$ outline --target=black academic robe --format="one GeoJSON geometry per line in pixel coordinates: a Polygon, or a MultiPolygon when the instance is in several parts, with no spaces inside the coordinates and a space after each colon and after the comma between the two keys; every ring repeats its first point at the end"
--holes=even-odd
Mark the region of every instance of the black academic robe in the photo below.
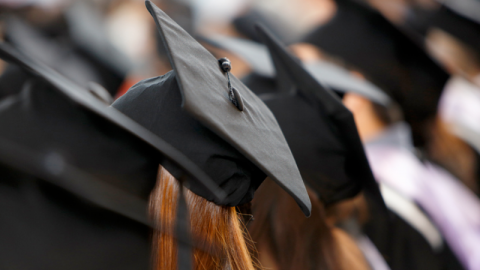
{"type": "Polygon", "coordinates": [[[443,248],[438,251],[433,250],[432,248],[422,235],[409,224],[396,214],[389,210],[391,218],[390,228],[379,220],[379,215],[374,212],[370,212],[370,219],[364,228],[364,231],[383,256],[385,260],[392,270],[416,270],[427,269],[431,270],[464,269],[461,265],[445,242],[443,248]],[[382,236],[389,235],[387,239],[382,236]],[[384,232],[388,230],[388,235],[384,232]]]}
{"type": "Polygon", "coordinates": [[[15,171],[0,165],[0,269],[30,270],[45,269],[70,269],[74,270],[97,269],[149,269],[149,258],[150,252],[148,227],[117,214],[99,207],[62,189],[33,176],[15,171]]]}
{"type": "MultiPolygon", "coordinates": [[[[149,227],[117,213],[112,212],[70,192],[33,175],[21,172],[0,164],[0,269],[68,269],[72,270],[97,269],[149,269],[150,244],[149,239],[150,231],[149,227]]],[[[0,139],[7,140],[39,154],[52,154],[62,158],[66,162],[87,173],[107,184],[146,201],[156,181],[156,172],[159,160],[154,151],[125,131],[79,106],[61,94],[40,78],[28,76],[20,89],[8,89],[9,93],[0,100],[0,139]]],[[[0,93],[6,93],[6,89],[0,89],[0,93]]],[[[6,83],[11,86],[17,85],[6,83]]]]}
{"type": "MultiPolygon", "coordinates": [[[[388,209],[390,220],[384,218],[384,214],[379,211],[374,201],[369,199],[367,194],[367,200],[369,204],[369,214],[370,219],[364,228],[364,231],[383,256],[392,270],[417,270],[426,269],[437,270],[464,269],[444,239],[443,246],[435,251],[422,234],[417,231],[414,227],[393,211],[388,209]]],[[[413,149],[413,145],[411,141],[411,136],[406,125],[400,123],[392,126],[385,132],[366,144],[367,148],[369,144],[384,144],[401,148],[413,149]]],[[[429,219],[428,214],[424,213],[426,218],[429,219]]]]}

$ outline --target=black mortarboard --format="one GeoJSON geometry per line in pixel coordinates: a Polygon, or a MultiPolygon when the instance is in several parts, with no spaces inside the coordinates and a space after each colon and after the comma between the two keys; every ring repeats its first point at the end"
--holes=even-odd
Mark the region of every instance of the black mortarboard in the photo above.
{"type": "Polygon", "coordinates": [[[45,151],[59,151],[67,160],[72,157],[71,163],[94,176],[102,176],[101,179],[117,183],[143,198],[147,198],[155,181],[158,163],[178,172],[182,171],[192,176],[214,193],[212,196],[221,196],[221,191],[208,177],[182,154],[164,141],[116,110],[107,107],[88,91],[81,88],[42,64],[31,60],[6,44],[0,44],[0,57],[6,61],[19,66],[30,76],[16,92],[5,97],[2,101],[0,120],[5,128],[0,130],[0,136],[26,146],[45,151]]]}
{"type": "Polygon", "coordinates": [[[425,138],[423,132],[425,121],[432,118],[436,113],[439,98],[449,75],[435,62],[430,58],[422,46],[386,19],[378,12],[365,5],[352,0],[337,0],[337,12],[331,20],[318,28],[304,38],[304,42],[310,43],[317,46],[328,53],[342,58],[363,73],[372,82],[383,90],[399,104],[403,111],[405,120],[411,124],[415,142],[417,146],[423,144],[425,138]]]}
{"type": "MultiPolygon", "coordinates": [[[[182,154],[146,129],[114,109],[106,106],[87,91],[77,86],[51,69],[24,56],[6,44],[0,44],[0,58],[23,68],[24,85],[12,84],[5,85],[20,87],[0,100],[0,141],[1,146],[7,146],[14,155],[7,165],[21,171],[13,173],[0,165],[2,202],[9,207],[0,209],[4,221],[2,229],[1,264],[7,269],[32,269],[32,263],[36,268],[55,269],[92,269],[147,269],[149,262],[149,238],[147,210],[147,201],[155,183],[159,164],[172,171],[177,178],[187,180],[186,185],[195,181],[220,202],[224,196],[223,192],[199,169],[182,154]],[[18,256],[29,259],[22,263],[18,256]],[[21,152],[26,154],[27,158],[21,159],[21,152]],[[27,211],[33,207],[35,212],[27,211]]],[[[180,231],[179,254],[185,255],[187,240],[184,229],[180,231]]],[[[186,207],[180,207],[179,214],[186,214],[186,207]]],[[[16,76],[15,72],[6,75],[16,76]]],[[[180,223],[178,229],[185,225],[180,223]]]]}
{"type": "Polygon", "coordinates": [[[275,71],[267,48],[260,43],[244,39],[217,35],[215,36],[205,37],[201,36],[201,40],[215,47],[234,53],[248,64],[252,71],[241,79],[246,86],[257,95],[267,94],[276,91],[275,71]]]}
{"type": "MultiPolygon", "coordinates": [[[[304,64],[305,69],[319,82],[334,90],[342,93],[349,92],[354,92],[366,97],[375,102],[384,106],[388,106],[392,100],[381,90],[376,86],[369,82],[355,77],[347,70],[337,65],[324,61],[320,60],[304,64]]],[[[268,50],[265,46],[259,43],[239,38],[230,37],[219,35],[208,37],[201,38],[219,48],[232,52],[244,60],[251,68],[253,72],[263,77],[282,80],[282,76],[276,76],[276,72],[268,50]]],[[[259,89],[258,92],[252,89],[256,94],[268,92],[269,86],[263,89],[259,89]]],[[[262,83],[261,79],[257,78],[256,82],[262,83]]],[[[249,84],[253,77],[247,79],[249,84]]],[[[281,81],[276,84],[278,85],[284,83],[281,81]]]]}
{"type": "MultiPolygon", "coordinates": [[[[146,5],[155,20],[174,71],[161,76],[145,80],[136,85],[112,105],[131,117],[180,150],[211,176],[227,192],[227,199],[223,202],[212,200],[217,204],[234,206],[251,200],[254,192],[262,182],[266,174],[293,196],[305,214],[309,215],[311,205],[304,185],[292,155],[279,126],[271,112],[262,101],[229,72],[228,62],[222,62],[223,70],[218,61],[208,51],[150,1],[146,1],[146,5]]],[[[189,189],[206,199],[213,200],[192,184],[189,189]]]]}
{"type": "Polygon", "coordinates": [[[379,202],[379,205],[384,205],[379,189],[370,168],[360,139],[358,134],[352,113],[346,108],[335,94],[325,88],[289,53],[283,47],[265,28],[258,27],[259,33],[270,51],[276,67],[282,66],[295,90],[295,93],[279,93],[276,97],[272,96],[264,100],[274,113],[285,135],[304,180],[317,192],[326,204],[332,203],[355,196],[363,188],[366,193],[379,202]]]}
{"type": "Polygon", "coordinates": [[[272,62],[267,48],[261,43],[241,38],[236,37],[232,37],[216,34],[218,35],[214,35],[206,37],[201,37],[202,41],[206,42],[213,46],[233,53],[239,57],[249,65],[253,72],[266,77],[275,77],[275,70],[272,62]]]}

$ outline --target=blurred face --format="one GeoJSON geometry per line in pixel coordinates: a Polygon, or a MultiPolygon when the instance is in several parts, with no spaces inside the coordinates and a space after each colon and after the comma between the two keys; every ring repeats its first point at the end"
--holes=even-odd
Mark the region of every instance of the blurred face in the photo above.
{"type": "Polygon", "coordinates": [[[380,120],[375,111],[372,102],[366,98],[360,95],[352,93],[346,93],[343,98],[342,103],[352,112],[361,140],[364,142],[368,141],[376,136],[385,129],[385,124],[380,120]]]}

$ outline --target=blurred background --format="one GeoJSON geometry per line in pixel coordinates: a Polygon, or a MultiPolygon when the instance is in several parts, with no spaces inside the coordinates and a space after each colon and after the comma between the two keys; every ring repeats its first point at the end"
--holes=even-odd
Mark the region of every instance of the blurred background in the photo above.
{"type": "MultiPolygon", "coordinates": [[[[372,32],[339,27],[323,37],[318,30],[336,18],[340,5],[349,0],[151,0],[156,4],[217,57],[228,57],[231,61],[234,75],[243,79],[249,87],[270,87],[273,66],[255,31],[254,24],[258,22],[263,24],[305,64],[320,59],[341,68],[357,79],[368,80],[375,85],[366,88],[380,88],[400,106],[387,106],[373,96],[369,105],[381,121],[382,129],[404,120],[411,128],[415,155],[423,162],[427,160],[446,171],[475,199],[472,204],[479,208],[480,177],[480,0],[354,0],[379,12],[394,26],[395,31],[381,24],[372,32]],[[369,46],[380,46],[379,56],[366,56],[362,61],[386,69],[369,71],[369,64],[356,62],[339,48],[338,53],[328,52],[328,40],[347,40],[349,35],[354,37],[349,45],[355,55],[373,51],[369,46]],[[241,39],[241,43],[228,43],[226,37],[241,39]],[[431,59],[426,65],[423,56],[418,49],[431,59]],[[377,61],[383,52],[386,58],[377,61]],[[403,33],[389,35],[388,31],[403,33]],[[394,88],[401,92],[388,92],[394,88]],[[252,77],[254,73],[263,78],[252,77]],[[375,101],[386,108],[378,107],[375,101]],[[387,86],[382,78],[387,78],[387,86]]],[[[47,65],[84,88],[90,91],[109,104],[141,80],[164,74],[171,69],[167,55],[155,25],[142,0],[0,0],[0,39],[9,43],[27,55],[47,65]]],[[[370,134],[378,131],[376,120],[362,120],[364,101],[349,94],[344,103],[354,114],[362,142],[368,141],[370,134]]],[[[23,83],[22,76],[7,76],[18,68],[0,60],[0,99],[9,95],[23,83]]],[[[467,215],[472,228],[479,232],[480,219],[478,213],[472,217],[467,215]]],[[[332,88],[346,86],[334,81],[333,76],[325,81],[332,88]]],[[[363,86],[357,80],[352,86],[363,86]]],[[[428,181],[437,181],[433,175],[428,181]]]]}
{"type": "MultiPolygon", "coordinates": [[[[42,46],[49,50],[51,54],[38,56],[59,70],[70,61],[77,61],[78,70],[72,71],[63,70],[70,78],[80,83],[90,80],[98,83],[115,95],[141,79],[165,73],[169,68],[163,50],[157,45],[155,28],[142,0],[0,0],[1,21],[0,30],[1,38],[12,42],[32,53],[44,52],[42,46]],[[111,69],[99,75],[87,70],[89,65],[103,65],[111,69]],[[42,41],[33,46],[29,41],[42,41]],[[117,75],[117,78],[106,78],[110,76],[117,75]]],[[[332,18],[337,10],[335,0],[232,0],[228,1],[214,0],[159,0],[154,2],[195,37],[219,34],[255,39],[253,24],[258,21],[265,23],[285,44],[292,44],[301,40],[303,36],[332,18]]],[[[480,86],[480,62],[478,54],[478,47],[437,27],[425,28],[425,21],[440,8],[441,2],[433,0],[364,0],[396,25],[405,26],[424,37],[430,54],[436,59],[452,74],[460,74],[480,86]]],[[[466,6],[474,20],[480,20],[471,5],[466,6]]],[[[245,67],[233,70],[240,76],[249,72],[245,67]]],[[[477,31],[470,32],[472,39],[479,39],[477,31]]],[[[241,60],[232,56],[234,63],[241,60]]],[[[245,63],[238,63],[238,67],[243,67],[245,63]]],[[[459,10],[465,10],[460,3],[459,10]]]]}
{"type": "MultiPolygon", "coordinates": [[[[142,0],[48,0],[44,1],[16,0],[1,0],[0,4],[1,12],[1,37],[20,46],[33,46],[26,50],[34,53],[44,51],[29,41],[38,41],[50,51],[52,55],[41,55],[42,59],[58,70],[63,66],[68,66],[67,61],[75,61],[79,67],[74,71],[63,70],[72,79],[80,83],[94,81],[105,87],[114,95],[125,90],[141,79],[166,73],[170,68],[162,47],[157,45],[155,26],[142,0]],[[97,79],[87,66],[101,64],[113,69],[118,78],[106,78],[107,73],[97,79]],[[102,62],[92,64],[92,60],[102,62]]],[[[254,19],[267,20],[287,42],[293,42],[334,13],[334,6],[331,1],[315,0],[298,1],[272,0],[255,1],[245,0],[218,1],[213,0],[171,0],[154,2],[194,36],[220,33],[235,36],[252,35],[254,19]]]]}
{"type": "MultiPolygon", "coordinates": [[[[41,61],[82,86],[100,95],[99,87],[106,89],[113,99],[118,98],[133,85],[143,79],[164,74],[171,69],[164,48],[143,0],[0,0],[0,38],[12,44],[25,53],[41,61]]],[[[434,145],[427,149],[428,155],[468,185],[474,192],[478,192],[479,168],[478,154],[480,147],[478,136],[480,132],[480,98],[477,89],[480,85],[480,2],[475,0],[452,1],[444,0],[359,0],[364,4],[376,9],[421,47],[452,77],[458,77],[468,82],[468,91],[443,91],[443,99],[428,101],[435,105],[440,104],[439,117],[440,124],[467,143],[446,139],[434,131],[438,136],[428,138],[434,145]]],[[[218,46],[212,46],[214,37],[236,37],[251,41],[258,42],[254,28],[256,21],[264,24],[304,62],[319,58],[328,58],[344,67],[351,65],[350,59],[343,59],[341,54],[327,55],[315,42],[315,31],[334,18],[341,0],[183,0],[153,1],[217,57],[228,57],[233,63],[233,74],[241,78],[251,73],[260,72],[247,57],[218,46]]],[[[360,41],[373,38],[358,32],[352,34],[359,42],[359,55],[363,46],[371,46],[366,42],[360,41]]],[[[371,80],[358,64],[351,66],[350,71],[371,80]]],[[[345,34],[347,30],[339,28],[337,32],[329,33],[332,41],[345,34]]],[[[0,73],[6,72],[4,63],[0,61],[0,73]]],[[[0,95],[9,94],[8,89],[2,89],[0,95]]],[[[403,58],[395,50],[392,57],[403,58]]],[[[413,127],[414,137],[416,132],[419,127],[413,127]]]]}
{"type": "MultiPolygon", "coordinates": [[[[60,70],[62,65],[67,66],[68,61],[76,61],[78,70],[63,70],[70,78],[80,83],[90,80],[98,83],[115,95],[141,79],[164,73],[170,69],[165,58],[163,50],[157,44],[155,26],[141,0],[0,0],[1,18],[1,38],[12,42],[32,53],[44,52],[42,46],[51,51],[55,51],[57,55],[40,53],[43,60],[60,70]],[[89,65],[104,65],[96,68],[111,68],[99,75],[87,69],[89,65]],[[34,45],[27,40],[43,41],[34,45]]],[[[259,21],[265,24],[287,44],[292,44],[301,40],[303,36],[332,18],[337,10],[335,0],[233,0],[229,1],[213,0],[161,0],[155,2],[183,27],[196,37],[220,34],[255,39],[252,23],[259,21]]],[[[363,0],[376,9],[398,26],[406,26],[424,37],[429,51],[451,74],[459,74],[480,86],[480,63],[476,44],[479,33],[474,31],[468,33],[475,42],[470,43],[438,27],[425,28],[426,22],[441,6],[438,0],[363,0]]],[[[470,19],[478,21],[480,16],[469,4],[462,6],[463,1],[443,1],[452,3],[460,2],[458,10],[470,12],[470,19]]],[[[239,63],[234,71],[240,76],[249,72],[243,63],[239,63]]],[[[241,60],[232,57],[234,63],[241,60]]],[[[459,24],[452,27],[463,28],[459,24]]],[[[479,2],[474,0],[466,2],[479,2]]]]}
{"type": "MultiPolygon", "coordinates": [[[[168,72],[171,68],[166,54],[152,19],[141,0],[0,0],[0,37],[25,53],[44,63],[78,84],[101,96],[108,92],[108,103],[120,96],[140,80],[168,72]]],[[[459,78],[467,83],[461,90],[443,91],[441,98],[431,103],[440,106],[436,124],[421,132],[425,142],[420,143],[427,157],[444,167],[478,195],[480,159],[479,155],[480,113],[480,2],[475,0],[466,1],[412,0],[363,0],[362,3],[377,10],[423,49],[452,77],[459,78]]],[[[329,59],[340,66],[349,67],[349,59],[342,59],[342,55],[328,55],[313,43],[307,44],[309,34],[335,18],[340,1],[324,0],[156,0],[156,4],[213,53],[217,57],[228,57],[233,63],[233,74],[241,78],[253,72],[263,73],[247,58],[219,46],[213,46],[212,37],[235,37],[254,42],[258,42],[254,28],[256,21],[264,24],[304,62],[319,58],[329,59]]],[[[6,81],[0,79],[0,97],[10,93],[6,81]]],[[[370,77],[354,66],[350,71],[362,77],[370,77]]],[[[0,75],[10,71],[0,59],[0,75]]],[[[346,30],[341,29],[324,39],[335,38],[335,34],[344,35],[346,30]]],[[[369,44],[360,42],[362,36],[358,33],[351,33],[358,36],[359,48],[369,44]]],[[[415,137],[415,123],[411,123],[415,137]]]]}

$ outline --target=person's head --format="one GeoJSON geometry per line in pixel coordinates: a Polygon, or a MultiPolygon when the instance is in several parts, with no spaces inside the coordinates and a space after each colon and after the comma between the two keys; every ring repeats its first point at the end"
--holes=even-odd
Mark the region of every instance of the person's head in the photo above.
{"type": "Polygon", "coordinates": [[[352,92],[348,92],[343,95],[342,102],[353,114],[359,135],[362,141],[367,141],[373,138],[384,130],[389,125],[394,121],[392,118],[391,114],[386,107],[375,103],[363,96],[352,92]]]}
{"type": "MultiPolygon", "coordinates": [[[[193,253],[194,259],[194,269],[216,269],[220,270],[227,269],[236,270],[249,269],[253,270],[254,268],[247,244],[249,240],[241,213],[237,212],[236,207],[220,206],[201,197],[184,188],[185,195],[190,215],[189,217],[192,237],[195,248],[193,253]]],[[[177,203],[179,199],[180,183],[168,171],[160,166],[156,188],[152,194],[150,201],[150,214],[160,230],[154,232],[153,241],[153,269],[177,269],[178,251],[174,232],[177,203]]]]}

